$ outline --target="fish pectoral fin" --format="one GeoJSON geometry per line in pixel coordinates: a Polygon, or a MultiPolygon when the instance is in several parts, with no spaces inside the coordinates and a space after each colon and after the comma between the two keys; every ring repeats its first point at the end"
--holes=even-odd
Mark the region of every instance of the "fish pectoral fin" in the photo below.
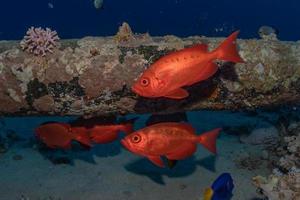
{"type": "Polygon", "coordinates": [[[167,159],[167,164],[170,169],[174,168],[176,166],[177,162],[177,160],[171,160],[167,159]]]}
{"type": "Polygon", "coordinates": [[[164,164],[160,156],[148,156],[147,158],[153,163],[158,166],[160,167],[164,167],[164,164]]]}
{"type": "Polygon", "coordinates": [[[181,160],[186,158],[192,155],[193,155],[197,148],[196,144],[189,142],[185,142],[187,143],[184,143],[177,148],[171,153],[165,156],[170,160],[181,160]]]}
{"type": "Polygon", "coordinates": [[[166,95],[164,95],[165,97],[175,99],[181,99],[185,98],[189,96],[189,94],[185,89],[179,88],[177,89],[172,91],[166,95]]]}

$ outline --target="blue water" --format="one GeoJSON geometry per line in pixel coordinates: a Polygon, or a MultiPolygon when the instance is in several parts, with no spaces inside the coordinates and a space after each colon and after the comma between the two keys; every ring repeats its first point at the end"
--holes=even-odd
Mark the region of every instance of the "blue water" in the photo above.
{"type": "Polygon", "coordinates": [[[132,27],[135,32],[148,32],[152,35],[159,35],[172,34],[180,36],[198,35],[217,36],[226,36],[234,30],[241,29],[240,37],[245,38],[249,38],[258,37],[257,32],[258,28],[263,25],[274,26],[280,33],[280,39],[285,40],[298,40],[300,33],[300,24],[296,22],[300,17],[300,12],[298,11],[300,4],[299,0],[288,0],[284,1],[278,0],[170,0],[104,0],[104,6],[102,10],[96,10],[93,5],[93,0],[21,0],[7,1],[2,0],[0,8],[0,40],[5,39],[21,39],[29,26],[35,26],[50,27],[58,31],[61,38],[80,38],[88,35],[99,36],[114,35],[122,22],[127,21],[132,27]],[[54,8],[49,8],[48,3],[52,4],[54,8]]]}

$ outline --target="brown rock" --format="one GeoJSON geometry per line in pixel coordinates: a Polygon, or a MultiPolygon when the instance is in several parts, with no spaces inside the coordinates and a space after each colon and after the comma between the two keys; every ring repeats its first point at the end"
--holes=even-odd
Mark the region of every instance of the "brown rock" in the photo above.
{"type": "Polygon", "coordinates": [[[67,73],[64,65],[61,63],[55,62],[57,61],[53,58],[48,62],[48,66],[46,70],[45,71],[45,78],[44,83],[49,84],[47,83],[62,82],[66,81],[67,82],[73,79],[73,76],[67,73]]]}
{"type": "Polygon", "coordinates": [[[53,110],[54,108],[54,102],[53,98],[49,95],[45,95],[45,96],[39,98],[35,100],[34,99],[33,106],[37,111],[45,112],[49,112],[53,110]]]}
{"type": "Polygon", "coordinates": [[[3,112],[16,112],[18,111],[23,107],[27,108],[27,103],[25,99],[25,95],[22,92],[22,88],[18,85],[20,84],[9,68],[5,68],[0,75],[0,111],[3,112]]]}
{"type": "Polygon", "coordinates": [[[128,23],[124,22],[122,22],[124,23],[120,26],[118,31],[115,37],[115,40],[120,43],[125,42],[131,41],[135,39],[134,36],[134,35],[128,23]]]}

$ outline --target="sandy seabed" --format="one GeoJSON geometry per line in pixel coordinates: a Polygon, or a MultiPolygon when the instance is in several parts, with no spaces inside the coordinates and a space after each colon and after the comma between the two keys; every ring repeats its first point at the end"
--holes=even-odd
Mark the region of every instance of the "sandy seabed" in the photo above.
{"type": "MultiPolygon", "coordinates": [[[[241,144],[238,137],[223,132],[217,141],[218,153],[216,157],[200,146],[194,156],[180,162],[172,169],[162,169],[155,166],[147,160],[138,156],[134,155],[122,148],[118,141],[111,144],[95,146],[91,151],[72,150],[63,155],[72,161],[68,164],[53,164],[47,156],[50,152],[42,153],[28,144],[27,140],[17,142],[5,153],[0,155],[0,199],[7,200],[101,200],[164,200],[170,199],[175,200],[198,200],[202,199],[203,190],[211,184],[217,176],[224,172],[230,172],[233,178],[235,187],[232,200],[253,200],[258,198],[255,187],[251,184],[251,177],[258,175],[265,176],[270,173],[264,162],[253,170],[237,167],[235,160],[244,154],[261,155],[261,147],[245,144],[241,144]]],[[[18,134],[25,125],[27,134],[30,134],[30,130],[39,123],[37,119],[31,124],[27,121],[17,127],[18,134]]],[[[210,121],[210,117],[202,117],[202,120],[196,119],[190,121],[196,128],[200,124],[206,124],[210,121]]],[[[13,126],[15,118],[7,121],[8,126],[13,126]]],[[[223,125],[225,120],[215,120],[215,123],[223,125]]],[[[239,120],[246,124],[249,119],[239,120]]],[[[208,130],[215,125],[210,123],[208,130]]],[[[191,115],[190,119],[195,116],[191,115]]]]}

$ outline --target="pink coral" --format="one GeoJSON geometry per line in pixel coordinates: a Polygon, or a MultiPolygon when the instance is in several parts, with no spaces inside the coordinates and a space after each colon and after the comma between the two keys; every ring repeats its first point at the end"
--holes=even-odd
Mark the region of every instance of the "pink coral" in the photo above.
{"type": "Polygon", "coordinates": [[[51,31],[51,29],[50,28],[42,29],[41,27],[37,28],[33,27],[29,28],[26,34],[20,44],[21,48],[27,52],[32,53],[35,55],[40,56],[46,56],[47,52],[53,53],[53,49],[57,47],[59,38],[56,31],[51,31]]]}

